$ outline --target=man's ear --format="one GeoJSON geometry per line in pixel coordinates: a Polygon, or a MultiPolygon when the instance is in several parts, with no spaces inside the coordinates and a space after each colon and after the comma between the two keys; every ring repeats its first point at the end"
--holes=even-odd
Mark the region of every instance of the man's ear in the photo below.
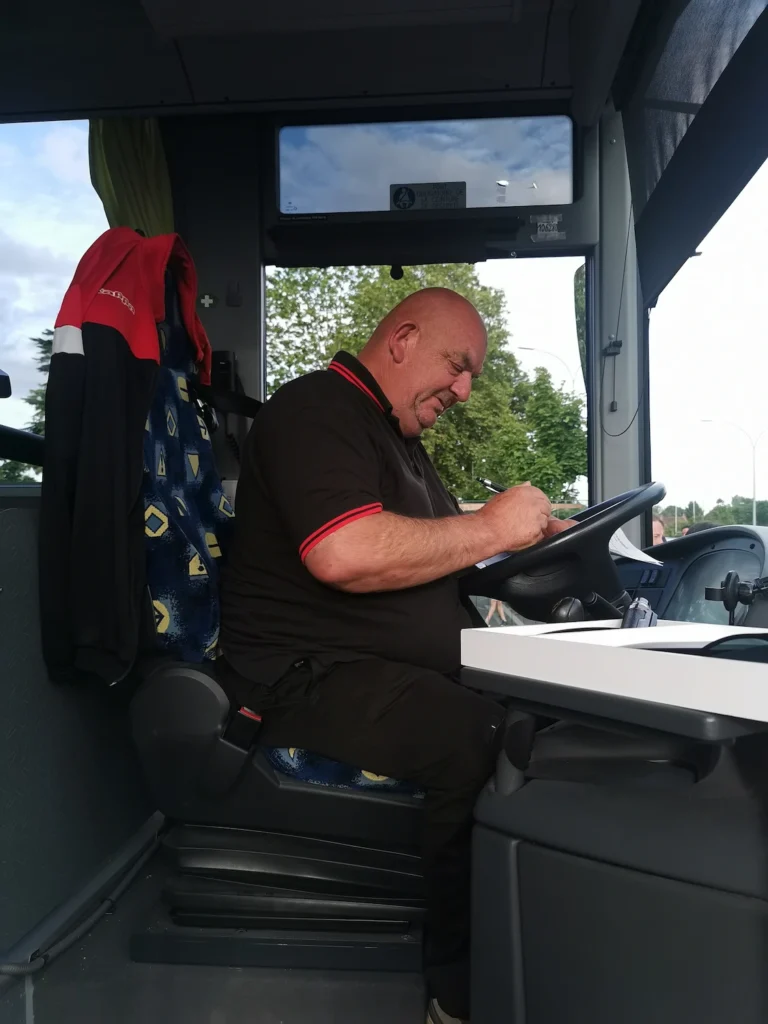
{"type": "Polygon", "coordinates": [[[398,365],[402,364],[405,360],[410,350],[418,340],[419,336],[419,330],[418,325],[411,321],[407,321],[398,325],[391,335],[389,341],[389,345],[390,353],[394,362],[398,365]]]}

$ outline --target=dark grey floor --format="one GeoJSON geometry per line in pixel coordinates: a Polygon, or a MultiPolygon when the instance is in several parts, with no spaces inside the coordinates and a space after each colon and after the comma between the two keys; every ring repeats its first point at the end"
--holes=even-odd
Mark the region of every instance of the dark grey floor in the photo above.
{"type": "Polygon", "coordinates": [[[148,915],[163,880],[156,871],[149,871],[122,898],[114,914],[102,920],[90,934],[37,977],[19,985],[0,998],[0,1024],[158,1024],[178,1021],[189,1024],[362,1024],[423,1024],[425,996],[419,975],[370,974],[358,972],[325,972],[139,964],[128,961],[129,936],[148,915]]]}

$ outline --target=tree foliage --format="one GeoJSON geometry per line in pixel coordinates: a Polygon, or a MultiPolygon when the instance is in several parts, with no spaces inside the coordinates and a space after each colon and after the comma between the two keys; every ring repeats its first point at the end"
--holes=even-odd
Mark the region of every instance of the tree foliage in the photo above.
{"type": "Polygon", "coordinates": [[[8,460],[0,463],[0,483],[13,484],[34,482],[34,478],[29,471],[29,467],[22,463],[16,461],[8,460]]]}
{"type": "MultiPolygon", "coordinates": [[[[43,382],[23,399],[32,408],[32,417],[25,428],[41,437],[44,433],[44,414],[45,394],[52,350],[53,330],[47,329],[42,332],[41,336],[31,339],[37,350],[35,358],[39,371],[43,376],[43,382]]],[[[36,478],[26,464],[8,460],[0,463],[0,483],[19,483],[34,482],[36,478]]]]}
{"type": "MultiPolygon", "coordinates": [[[[653,511],[664,519],[665,531],[668,537],[679,536],[685,528],[702,521],[708,522],[718,526],[731,525],[752,525],[752,498],[736,495],[728,502],[721,498],[706,512],[698,502],[691,501],[684,507],[671,505],[657,508],[653,511]],[[675,511],[677,507],[677,519],[675,520],[675,511]]],[[[758,500],[756,504],[756,513],[757,525],[768,526],[768,500],[758,500]]]]}
{"type": "Polygon", "coordinates": [[[487,498],[487,493],[475,478],[482,475],[509,485],[530,479],[555,501],[572,498],[576,479],[587,472],[586,434],[581,400],[554,388],[550,375],[540,368],[531,378],[523,371],[508,346],[509,336],[503,291],[482,285],[472,265],[452,264],[405,268],[402,280],[393,280],[388,267],[305,269],[279,269],[269,274],[267,294],[267,367],[270,392],[297,375],[326,366],[333,354],[341,348],[357,355],[385,313],[412,292],[425,287],[449,287],[465,296],[478,308],[487,326],[489,343],[484,372],[475,385],[470,401],[441,418],[423,441],[447,487],[462,499],[487,498]]]}
{"type": "Polygon", "coordinates": [[[691,523],[701,521],[704,517],[704,512],[702,506],[695,501],[690,501],[684,509],[685,518],[691,523]]]}
{"type": "Polygon", "coordinates": [[[24,400],[33,410],[32,418],[27,425],[27,429],[40,436],[44,435],[45,403],[45,395],[52,351],[53,337],[53,330],[45,329],[41,336],[31,339],[38,350],[35,359],[39,372],[43,377],[43,382],[29,393],[24,400]]]}

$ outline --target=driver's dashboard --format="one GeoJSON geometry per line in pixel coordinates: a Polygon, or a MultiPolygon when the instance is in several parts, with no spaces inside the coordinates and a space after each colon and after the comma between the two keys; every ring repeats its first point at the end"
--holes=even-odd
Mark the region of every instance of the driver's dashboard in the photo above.
{"type": "MultiPolygon", "coordinates": [[[[647,553],[663,563],[659,566],[620,559],[617,568],[623,586],[632,597],[645,597],[661,619],[728,624],[728,614],[723,603],[705,600],[705,587],[719,587],[728,571],[735,570],[742,580],[751,580],[768,574],[765,555],[768,548],[768,529],[760,527],[735,526],[714,528],[647,549],[647,553]]],[[[740,604],[736,611],[736,625],[747,624],[748,608],[740,604]]]]}

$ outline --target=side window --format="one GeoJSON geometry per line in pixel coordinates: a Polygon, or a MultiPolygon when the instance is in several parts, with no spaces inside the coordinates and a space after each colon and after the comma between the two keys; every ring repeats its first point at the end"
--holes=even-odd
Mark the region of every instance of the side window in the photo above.
{"type": "Polygon", "coordinates": [[[664,480],[668,488],[665,504],[655,510],[655,531],[667,539],[686,533],[693,525],[768,524],[768,435],[765,417],[765,381],[768,369],[765,225],[768,221],[768,162],[747,185],[661,295],[650,317],[650,404],[653,478],[664,480]]]}
{"type": "MultiPolygon", "coordinates": [[[[82,253],[108,227],[101,203],[91,185],[88,166],[88,122],[45,123],[0,125],[0,304],[3,332],[0,368],[10,376],[12,397],[0,399],[0,424],[43,434],[44,398],[55,318],[62,298],[82,253]]],[[[40,478],[37,468],[2,459],[0,450],[0,484],[35,482],[40,478]]]]}

